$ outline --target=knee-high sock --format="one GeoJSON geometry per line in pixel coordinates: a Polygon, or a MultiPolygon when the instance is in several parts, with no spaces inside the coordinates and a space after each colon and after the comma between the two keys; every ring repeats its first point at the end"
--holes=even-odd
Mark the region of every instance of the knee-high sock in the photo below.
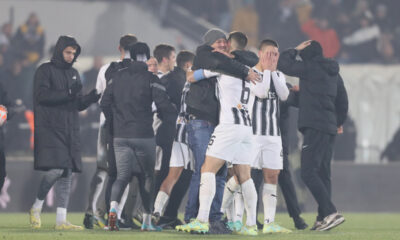
{"type": "Polygon", "coordinates": [[[233,215],[232,216],[232,211],[233,205],[232,207],[234,195],[240,188],[240,186],[236,181],[234,177],[231,177],[226,184],[224,190],[223,198],[221,208],[221,212],[226,212],[228,220],[228,221],[232,221],[233,215]]]}
{"type": "Polygon", "coordinates": [[[269,223],[274,222],[275,215],[276,211],[277,199],[277,185],[273,184],[269,184],[265,183],[263,187],[263,195],[262,200],[263,198],[264,212],[264,223],[269,223]]]}
{"type": "Polygon", "coordinates": [[[253,180],[250,178],[250,179],[243,183],[241,185],[242,192],[244,200],[244,205],[246,210],[246,214],[247,218],[246,223],[247,226],[254,226],[256,223],[257,202],[257,193],[254,184],[253,180]]]}
{"type": "Polygon", "coordinates": [[[208,222],[211,205],[216,191],[216,181],[215,174],[210,172],[206,172],[201,174],[201,178],[199,194],[199,200],[200,204],[197,219],[201,221],[202,222],[208,222]]]}
{"type": "Polygon", "coordinates": [[[154,208],[154,212],[157,213],[157,212],[161,215],[162,215],[164,208],[169,198],[168,194],[162,191],[159,191],[155,200],[154,208]]]}
{"type": "Polygon", "coordinates": [[[243,196],[241,191],[239,191],[235,194],[234,199],[234,207],[235,211],[234,219],[233,217],[234,222],[238,221],[242,222],[243,221],[244,205],[244,201],[243,196]]]}

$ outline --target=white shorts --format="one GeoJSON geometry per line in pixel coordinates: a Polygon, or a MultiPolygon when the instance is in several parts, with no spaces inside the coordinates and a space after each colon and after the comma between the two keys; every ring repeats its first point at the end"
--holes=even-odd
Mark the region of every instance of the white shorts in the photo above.
{"type": "Polygon", "coordinates": [[[176,141],[174,141],[172,146],[170,162],[170,167],[183,167],[186,169],[194,171],[194,157],[192,152],[187,144],[176,141]]]}
{"type": "Polygon", "coordinates": [[[249,154],[251,150],[252,140],[252,128],[249,126],[240,125],[236,124],[219,124],[215,129],[212,135],[207,149],[206,156],[210,156],[224,160],[233,164],[238,164],[251,165],[249,154]]]}
{"type": "Polygon", "coordinates": [[[259,169],[265,168],[279,170],[283,169],[283,156],[282,141],[280,136],[263,136],[253,135],[253,151],[252,149],[253,156],[253,160],[252,167],[259,169]]]}

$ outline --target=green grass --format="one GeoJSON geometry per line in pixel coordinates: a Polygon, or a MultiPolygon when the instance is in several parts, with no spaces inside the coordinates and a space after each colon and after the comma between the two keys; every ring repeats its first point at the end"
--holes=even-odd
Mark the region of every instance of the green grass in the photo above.
{"type": "MultiPolygon", "coordinates": [[[[99,229],[79,231],[54,231],[55,214],[42,214],[42,227],[39,231],[30,229],[29,224],[28,214],[14,213],[0,213],[0,240],[7,239],[38,239],[43,240],[52,239],[76,239],[81,240],[92,239],[96,240],[105,239],[148,239],[152,240],[161,239],[246,239],[246,237],[235,235],[194,235],[172,231],[164,231],[160,233],[151,233],[136,231],[130,231],[110,232],[99,229]]],[[[363,214],[345,213],[346,222],[337,228],[328,232],[296,231],[290,234],[278,234],[265,236],[261,234],[257,237],[247,237],[247,239],[271,239],[310,240],[314,239],[345,240],[367,240],[372,239],[383,240],[400,239],[400,214],[363,214]]],[[[291,219],[285,214],[278,214],[276,221],[283,226],[294,229],[291,219]]],[[[83,217],[83,213],[69,213],[68,218],[73,224],[82,224],[83,217]]],[[[310,214],[302,215],[310,226],[314,220],[314,215],[310,214]]]]}

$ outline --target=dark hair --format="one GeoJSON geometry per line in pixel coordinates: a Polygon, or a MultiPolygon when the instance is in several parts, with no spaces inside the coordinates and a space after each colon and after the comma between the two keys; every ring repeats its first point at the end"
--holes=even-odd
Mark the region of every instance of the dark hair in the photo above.
{"type": "Polygon", "coordinates": [[[259,46],[259,50],[260,50],[265,47],[268,46],[273,46],[278,48],[279,47],[277,42],[275,40],[269,39],[265,39],[263,40],[262,40],[259,46]]]}
{"type": "Polygon", "coordinates": [[[169,45],[165,44],[160,44],[156,46],[153,52],[153,56],[156,58],[159,63],[161,63],[163,58],[169,58],[172,51],[175,51],[175,48],[169,45]]]}
{"type": "Polygon", "coordinates": [[[229,34],[228,41],[234,40],[238,45],[238,47],[241,51],[242,50],[246,47],[248,40],[247,36],[243,33],[238,31],[234,31],[229,34]]]}
{"type": "Polygon", "coordinates": [[[185,63],[190,62],[192,62],[195,56],[192,52],[184,50],[182,52],[181,50],[177,56],[177,66],[181,68],[184,68],[185,63]]]}
{"type": "Polygon", "coordinates": [[[147,44],[143,42],[137,42],[129,47],[129,51],[132,59],[136,61],[137,61],[137,56],[142,54],[146,55],[146,57],[147,61],[150,57],[150,50],[147,44]]]}
{"type": "Polygon", "coordinates": [[[129,47],[137,42],[138,40],[136,36],[132,34],[127,34],[123,36],[120,39],[119,43],[120,47],[121,47],[125,50],[129,50],[129,47]]]}

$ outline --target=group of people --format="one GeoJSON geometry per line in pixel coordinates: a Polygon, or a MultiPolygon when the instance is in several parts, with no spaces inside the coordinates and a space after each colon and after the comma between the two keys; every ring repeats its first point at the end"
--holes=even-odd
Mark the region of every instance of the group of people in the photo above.
{"type": "Polygon", "coordinates": [[[76,40],[68,36],[60,36],[51,61],[43,64],[36,70],[33,89],[35,126],[34,169],[45,171],[35,201],[30,210],[30,225],[36,229],[41,227],[40,216],[44,200],[51,187],[55,185],[57,200],[56,229],[84,229],[68,222],[66,217],[71,185],[72,172],[82,172],[80,149],[78,112],[99,101],[102,112],[98,137],[97,168],[90,187],[89,202],[84,221],[85,228],[93,228],[94,224],[118,231],[126,222],[132,220],[132,209],[123,209],[130,191],[140,192],[141,202],[135,199],[141,210],[142,231],[160,231],[171,226],[182,232],[224,234],[234,232],[245,235],[256,235],[261,227],[263,233],[287,233],[292,231],[275,223],[278,182],[281,187],[291,216],[298,230],[309,227],[302,219],[289,169],[287,128],[289,106],[299,107],[299,129],[304,135],[301,160],[302,179],[318,203],[318,216],[311,230],[326,231],[344,222],[344,218],[337,210],[331,199],[330,164],[335,135],[341,132],[348,110],[347,94],[336,61],[323,57],[321,45],[315,41],[307,41],[292,49],[279,53],[278,43],[270,38],[261,41],[257,54],[246,50],[247,36],[240,32],[231,32],[228,37],[221,29],[210,29],[203,37],[204,42],[195,52],[181,51],[177,54],[172,46],[161,44],[156,46],[151,57],[148,45],[130,34],[122,36],[119,43],[120,60],[105,65],[99,70],[96,87],[83,95],[80,76],[73,66],[81,50],[76,40]],[[180,223],[177,217],[178,208],[187,190],[189,190],[184,219],[186,224],[180,223]],[[106,222],[98,209],[98,200],[105,185],[106,222]],[[264,221],[261,225],[257,220],[258,197],[261,193],[264,210],[264,221]],[[300,86],[292,86],[286,82],[285,75],[300,77],[300,86]],[[128,186],[134,176],[138,183],[134,188],[128,186]],[[247,219],[243,224],[244,211],[247,219]]]}

